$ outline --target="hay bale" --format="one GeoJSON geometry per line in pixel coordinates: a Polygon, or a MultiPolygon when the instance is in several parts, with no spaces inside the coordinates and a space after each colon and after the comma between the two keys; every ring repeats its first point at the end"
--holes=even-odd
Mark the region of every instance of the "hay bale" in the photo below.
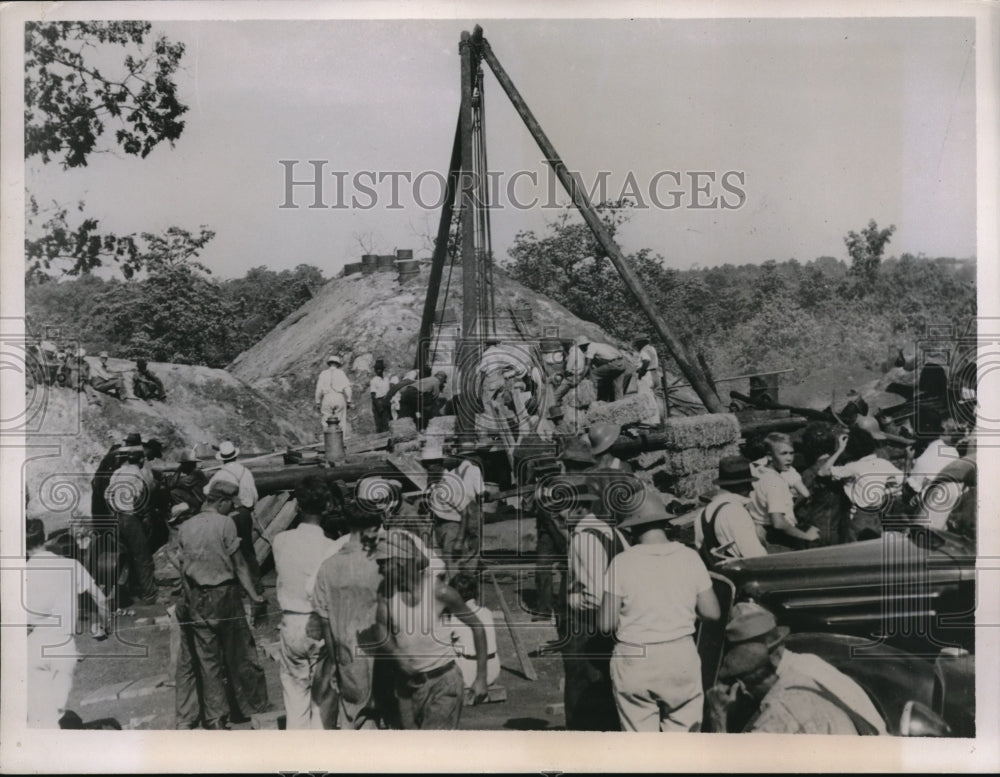
{"type": "Polygon", "coordinates": [[[663,426],[667,448],[674,450],[685,450],[691,448],[706,448],[737,443],[741,435],[740,425],[734,414],[702,414],[700,415],[667,418],[663,426]]]}
{"type": "Polygon", "coordinates": [[[635,470],[651,470],[666,463],[666,453],[660,449],[653,451],[646,451],[629,460],[635,470]]]}
{"type": "Polygon", "coordinates": [[[399,418],[394,420],[390,421],[390,432],[393,444],[417,439],[417,429],[413,418],[399,418]]]}
{"type": "MultiPolygon", "coordinates": [[[[707,470],[685,476],[675,480],[670,490],[680,498],[691,499],[697,499],[701,494],[713,493],[718,489],[714,482],[718,475],[717,470],[707,470]]],[[[654,483],[657,481],[654,476],[654,483]]]]}
{"type": "Polygon", "coordinates": [[[727,445],[704,448],[692,448],[682,451],[664,451],[664,461],[662,468],[670,474],[679,477],[702,471],[717,471],[720,459],[727,456],[739,455],[739,448],[737,444],[733,443],[727,445]]]}
{"type": "Polygon", "coordinates": [[[603,422],[616,424],[623,426],[630,424],[638,424],[657,425],[659,418],[659,408],[654,396],[644,393],[629,394],[620,400],[609,402],[595,401],[589,408],[587,412],[587,420],[590,425],[603,422]]]}
{"type": "Polygon", "coordinates": [[[440,416],[430,419],[425,432],[427,436],[433,436],[442,437],[454,435],[456,427],[456,415],[447,415],[445,416],[440,416]]]}

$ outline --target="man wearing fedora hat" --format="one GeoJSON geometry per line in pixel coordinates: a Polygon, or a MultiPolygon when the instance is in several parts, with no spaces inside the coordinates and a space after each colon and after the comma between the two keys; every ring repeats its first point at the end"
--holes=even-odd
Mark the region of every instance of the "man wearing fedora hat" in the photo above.
{"type": "Polygon", "coordinates": [[[617,641],[610,665],[615,701],[623,729],[634,731],[688,732],[700,730],[703,707],[700,660],[694,640],[696,618],[717,621],[722,613],[706,568],[695,551],[668,538],[669,515],[658,491],[644,483],[618,528],[631,533],[633,545],[613,558],[606,573],[599,620],[602,630],[615,633],[617,641]]]}
{"type": "Polygon", "coordinates": [[[258,494],[253,476],[250,470],[237,460],[241,450],[229,440],[224,440],[217,448],[216,459],[222,462],[222,466],[217,470],[204,488],[206,495],[215,483],[223,480],[237,485],[238,493],[230,517],[235,525],[240,541],[241,550],[258,593],[262,593],[263,589],[260,579],[261,575],[253,544],[253,534],[254,524],[252,515],[254,507],[258,499],[258,494]]]}
{"type": "Polygon", "coordinates": [[[733,733],[743,732],[869,735],[885,735],[885,723],[866,693],[855,681],[816,655],[792,653],[784,644],[790,629],[778,625],[770,612],[755,603],[739,603],[733,609],[725,631],[729,647],[719,673],[720,683],[708,691],[708,716],[712,730],[733,733]]]}
{"type": "Polygon", "coordinates": [[[710,566],[725,558],[750,558],[766,555],[766,551],[759,539],[755,530],[753,520],[746,508],[753,485],[757,478],[752,474],[749,462],[742,455],[722,458],[719,463],[719,476],[714,482],[720,488],[719,492],[699,514],[695,522],[695,544],[700,550],[704,562],[710,566]]]}

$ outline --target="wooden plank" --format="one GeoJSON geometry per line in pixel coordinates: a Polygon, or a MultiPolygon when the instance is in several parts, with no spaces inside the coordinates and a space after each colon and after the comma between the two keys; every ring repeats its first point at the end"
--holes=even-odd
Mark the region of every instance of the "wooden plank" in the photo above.
{"type": "Polygon", "coordinates": [[[271,543],[276,535],[289,527],[297,513],[297,503],[295,499],[291,498],[286,500],[284,504],[264,530],[263,535],[254,542],[254,550],[258,563],[262,563],[271,554],[271,543]]]}
{"type": "Polygon", "coordinates": [[[504,614],[505,622],[517,655],[522,674],[531,681],[536,681],[538,677],[527,650],[522,641],[501,588],[492,569],[486,569],[487,573],[492,581],[494,589],[504,614]]]}
{"type": "Polygon", "coordinates": [[[285,504],[291,497],[290,492],[284,491],[263,498],[255,505],[254,516],[257,523],[262,529],[267,527],[285,504]],[[266,499],[266,504],[262,505],[266,499]]]}
{"type": "Polygon", "coordinates": [[[389,453],[386,458],[399,472],[409,479],[423,491],[427,490],[428,480],[427,473],[416,456],[410,453],[389,453]]]}
{"type": "Polygon", "coordinates": [[[348,438],[345,442],[345,451],[349,454],[354,454],[379,450],[387,448],[391,439],[391,434],[387,432],[348,438]]]}

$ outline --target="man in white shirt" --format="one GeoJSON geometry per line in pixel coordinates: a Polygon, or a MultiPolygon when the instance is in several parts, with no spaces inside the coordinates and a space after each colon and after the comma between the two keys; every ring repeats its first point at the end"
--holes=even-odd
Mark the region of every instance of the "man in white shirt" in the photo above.
{"type": "Polygon", "coordinates": [[[369,385],[369,392],[371,396],[374,425],[376,434],[389,431],[389,422],[391,414],[388,397],[391,386],[390,380],[384,376],[384,360],[380,358],[375,361],[373,369],[374,373],[369,385]]]}
{"type": "Polygon", "coordinates": [[[612,559],[629,545],[622,533],[590,512],[600,499],[587,495],[576,496],[580,517],[570,535],[568,557],[567,618],[565,642],[562,653],[564,666],[564,702],[567,730],[619,730],[620,726],[611,686],[610,660],[614,640],[600,632],[598,618],[603,597],[605,574],[612,559]]]}
{"type": "MultiPolygon", "coordinates": [[[[944,431],[943,424],[935,423],[939,436],[927,445],[915,459],[905,484],[919,499],[919,516],[928,522],[931,528],[940,530],[946,527],[948,515],[958,502],[961,495],[961,485],[947,478],[937,482],[933,491],[929,491],[928,487],[945,467],[959,460],[960,456],[954,445],[955,429],[944,431]]],[[[948,424],[950,418],[943,423],[948,424]]]]}
{"type": "Polygon", "coordinates": [[[326,361],[328,368],[319,375],[315,390],[315,403],[321,415],[322,432],[325,433],[329,421],[337,419],[346,439],[349,433],[347,410],[352,407],[352,388],[350,382],[342,368],[343,360],[338,354],[330,354],[326,361]]]}
{"type": "Polygon", "coordinates": [[[654,398],[657,402],[658,413],[656,422],[659,423],[661,410],[661,402],[659,398],[662,393],[662,388],[660,376],[658,352],[651,344],[649,334],[641,333],[635,336],[634,343],[639,352],[640,365],[636,372],[638,392],[646,394],[654,398]]]}
{"type": "MultiPolygon", "coordinates": [[[[253,545],[253,509],[258,499],[258,494],[253,476],[249,469],[236,460],[241,450],[228,440],[219,444],[216,458],[224,464],[210,479],[204,488],[204,493],[208,495],[214,483],[220,480],[226,480],[237,485],[238,493],[230,516],[236,527],[240,542],[241,553],[245,559],[258,595],[263,593],[260,570],[253,545]]],[[[258,618],[262,617],[262,610],[258,609],[258,618]]]]}
{"type": "Polygon", "coordinates": [[[298,527],[279,533],[274,539],[272,547],[277,578],[276,597],[283,614],[279,629],[280,643],[280,678],[286,714],[286,729],[323,729],[321,710],[315,700],[323,698],[325,689],[319,688],[313,694],[313,687],[317,680],[327,676],[321,671],[324,643],[318,634],[311,636],[308,627],[310,616],[314,609],[312,595],[318,569],[326,559],[338,551],[351,536],[346,534],[337,540],[327,539],[321,527],[321,519],[331,506],[330,490],[320,478],[310,475],[294,491],[299,513],[298,527]]]}
{"type": "Polygon", "coordinates": [[[887,509],[893,497],[898,494],[903,482],[903,473],[890,462],[876,455],[876,442],[871,434],[855,425],[846,433],[840,435],[837,449],[818,470],[818,476],[830,477],[844,482],[844,492],[851,504],[849,528],[845,540],[850,541],[868,539],[882,535],[882,515],[887,509]],[[848,460],[846,464],[837,464],[842,459],[848,460]]]}
{"type": "Polygon", "coordinates": [[[97,606],[97,626],[102,630],[108,618],[105,596],[84,567],[76,560],[57,555],[45,549],[45,530],[41,519],[26,520],[26,541],[27,561],[23,575],[23,598],[27,623],[27,659],[26,696],[29,727],[59,729],[59,721],[65,711],[78,659],[74,635],[77,618],[78,595],[88,593],[97,606]]]}

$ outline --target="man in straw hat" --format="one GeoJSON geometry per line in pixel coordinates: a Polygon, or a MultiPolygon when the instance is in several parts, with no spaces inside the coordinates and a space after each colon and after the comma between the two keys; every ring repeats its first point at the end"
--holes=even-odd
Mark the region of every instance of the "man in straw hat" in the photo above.
{"type": "Polygon", "coordinates": [[[609,449],[615,444],[621,432],[621,426],[613,423],[594,423],[587,432],[592,454],[596,457],[595,467],[602,469],[631,473],[632,469],[629,465],[612,454],[609,449]]]}
{"type": "Polygon", "coordinates": [[[240,549],[240,540],[228,515],[238,497],[238,486],[230,480],[222,479],[210,483],[202,511],[181,525],[178,534],[179,564],[185,596],[177,611],[177,617],[182,626],[182,638],[176,678],[176,729],[196,728],[200,720],[205,729],[227,729],[231,712],[226,686],[237,705],[231,714],[241,717],[266,710],[268,704],[264,671],[257,661],[256,646],[245,617],[240,591],[241,587],[256,605],[263,603],[263,597],[258,593],[240,549]]]}
{"type": "Polygon", "coordinates": [[[794,653],[783,646],[790,629],[778,625],[770,612],[755,603],[739,603],[733,608],[725,636],[730,646],[719,673],[720,683],[708,691],[709,720],[713,731],[743,732],[872,735],[886,733],[885,723],[866,693],[855,681],[815,655],[794,653]]]}
{"type": "Polygon", "coordinates": [[[719,460],[719,477],[714,482],[721,490],[699,514],[695,522],[695,544],[700,550],[704,562],[710,566],[725,558],[750,558],[766,555],[767,551],[761,543],[755,530],[753,520],[746,508],[753,485],[757,478],[752,474],[750,464],[743,456],[731,456],[719,460]]]}
{"type": "Polygon", "coordinates": [[[315,404],[321,415],[322,432],[325,433],[329,422],[336,419],[346,438],[349,434],[347,412],[352,406],[352,389],[350,381],[342,368],[343,358],[337,354],[329,354],[326,359],[327,369],[323,370],[318,377],[315,389],[315,404]]]}
{"type": "MultiPolygon", "coordinates": [[[[225,480],[236,485],[239,491],[230,514],[240,540],[240,548],[258,593],[263,593],[263,587],[260,581],[260,571],[253,545],[253,509],[258,499],[258,494],[253,476],[249,469],[237,460],[241,450],[227,439],[217,446],[216,459],[222,462],[222,466],[216,471],[204,489],[207,494],[215,483],[225,480]]],[[[264,613],[258,612],[258,619],[264,613]]]]}
{"type": "Polygon", "coordinates": [[[487,698],[488,644],[483,625],[458,594],[435,573],[431,560],[408,532],[393,529],[379,539],[375,553],[384,583],[377,606],[376,623],[370,646],[385,648],[395,660],[398,670],[395,690],[400,726],[405,729],[455,729],[459,725],[465,692],[463,676],[455,661],[449,629],[443,625],[442,616],[447,612],[472,629],[478,671],[472,689],[475,704],[487,698]]]}
{"type": "Polygon", "coordinates": [[[700,730],[703,708],[700,660],[694,640],[696,618],[715,621],[722,615],[707,569],[695,551],[668,538],[669,516],[659,492],[646,484],[636,496],[618,528],[631,533],[633,545],[613,558],[607,571],[599,621],[603,631],[616,633],[616,644],[610,667],[615,701],[623,730],[635,731],[687,732],[700,730]]]}

